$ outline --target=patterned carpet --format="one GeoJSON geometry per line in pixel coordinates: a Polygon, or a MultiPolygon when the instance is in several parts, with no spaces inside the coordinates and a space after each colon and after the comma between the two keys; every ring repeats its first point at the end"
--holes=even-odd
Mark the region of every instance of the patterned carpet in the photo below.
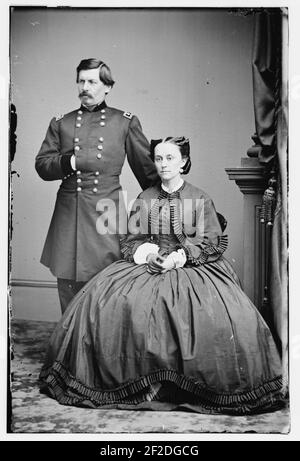
{"type": "Polygon", "coordinates": [[[10,431],[14,433],[180,433],[184,434],[203,433],[281,433],[285,434],[289,432],[289,411],[286,409],[271,413],[254,416],[242,416],[238,417],[194,414],[186,412],[168,412],[84,409],[62,406],[54,400],[39,392],[37,381],[48,339],[55,325],[53,322],[48,322],[21,320],[13,319],[11,326],[11,337],[13,356],[11,363],[11,407],[12,405],[10,431]]]}

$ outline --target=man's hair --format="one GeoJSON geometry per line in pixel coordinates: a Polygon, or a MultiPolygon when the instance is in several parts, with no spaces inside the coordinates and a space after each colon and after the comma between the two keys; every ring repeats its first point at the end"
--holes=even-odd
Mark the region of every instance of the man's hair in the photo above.
{"type": "Polygon", "coordinates": [[[154,158],[155,148],[158,144],[163,143],[170,143],[175,145],[179,147],[181,154],[182,158],[187,160],[182,170],[182,174],[186,174],[190,171],[191,165],[190,152],[190,148],[189,139],[184,137],[185,136],[177,137],[170,137],[172,136],[164,138],[163,139],[151,140],[150,145],[150,157],[154,162],[154,158]]]}
{"type": "Polygon", "coordinates": [[[90,59],[85,59],[81,61],[76,70],[77,74],[76,79],[77,84],[79,80],[79,72],[82,70],[96,69],[99,68],[99,75],[100,81],[102,81],[105,85],[113,87],[113,86],[115,82],[112,77],[110,68],[102,61],[98,59],[92,58],[88,58],[90,59]]]}

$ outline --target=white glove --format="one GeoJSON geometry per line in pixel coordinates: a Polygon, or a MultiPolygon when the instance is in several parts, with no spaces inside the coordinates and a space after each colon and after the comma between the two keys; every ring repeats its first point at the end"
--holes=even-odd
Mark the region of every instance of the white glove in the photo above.
{"type": "Polygon", "coordinates": [[[186,255],[183,249],[178,249],[180,250],[174,251],[168,255],[167,259],[170,258],[174,263],[174,267],[177,268],[182,267],[185,265],[186,261],[187,260],[186,255]]]}
{"type": "Polygon", "coordinates": [[[145,264],[147,261],[147,256],[152,253],[154,254],[158,254],[159,249],[158,245],[152,243],[146,242],[138,247],[134,254],[133,258],[135,263],[139,265],[140,264],[145,264]]]}

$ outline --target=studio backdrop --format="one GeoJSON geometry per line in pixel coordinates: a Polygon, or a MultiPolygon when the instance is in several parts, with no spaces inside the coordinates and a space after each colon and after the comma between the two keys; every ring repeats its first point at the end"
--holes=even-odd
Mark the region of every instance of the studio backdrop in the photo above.
{"type": "MultiPolygon", "coordinates": [[[[228,221],[226,232],[229,236],[229,246],[226,255],[241,278],[243,263],[243,197],[233,181],[228,180],[225,168],[239,166],[241,157],[245,156],[255,129],[254,122],[251,62],[253,16],[237,14],[227,9],[158,9],[49,8],[17,7],[12,10],[10,47],[11,53],[11,99],[17,114],[16,149],[12,165],[12,262],[11,266],[13,315],[18,318],[38,320],[57,320],[61,314],[54,277],[39,261],[54,206],[59,181],[45,182],[36,173],[34,163],[51,118],[71,111],[79,107],[75,69],[82,58],[98,57],[109,65],[116,83],[107,100],[107,104],[138,115],[147,139],[183,135],[190,139],[192,167],[186,179],[207,192],[214,200],[216,208],[228,221]]],[[[130,202],[140,191],[140,187],[126,164],[120,180],[130,202]]]]}

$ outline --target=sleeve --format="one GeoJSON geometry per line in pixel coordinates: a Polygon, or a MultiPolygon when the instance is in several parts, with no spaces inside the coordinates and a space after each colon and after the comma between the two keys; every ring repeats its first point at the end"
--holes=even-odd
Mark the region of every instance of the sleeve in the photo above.
{"type": "Polygon", "coordinates": [[[63,155],[61,155],[60,150],[59,123],[54,117],[51,121],[44,140],[35,161],[35,168],[41,178],[47,181],[63,179],[68,175],[72,174],[73,170],[71,164],[71,157],[74,152],[63,155]]]}
{"type": "Polygon", "coordinates": [[[195,234],[191,236],[185,234],[182,243],[182,247],[185,252],[187,259],[187,264],[192,265],[200,265],[218,260],[226,249],[228,244],[228,235],[223,235],[215,207],[211,199],[208,197],[200,201],[201,205],[197,210],[196,217],[195,234]]]}
{"type": "Polygon", "coordinates": [[[129,164],[142,189],[144,190],[157,182],[159,178],[154,164],[150,157],[150,145],[142,131],[141,125],[137,117],[134,115],[130,121],[128,132],[126,139],[126,151],[129,164]]]}
{"type": "MultiPolygon", "coordinates": [[[[120,242],[121,252],[124,259],[130,262],[134,262],[134,256],[138,248],[144,244],[147,243],[155,244],[154,238],[149,234],[148,229],[148,215],[147,202],[142,199],[141,196],[138,196],[133,205],[131,209],[130,215],[128,221],[128,230],[127,235],[120,235],[120,242]]],[[[141,252],[141,256],[143,252],[141,252]]]]}

